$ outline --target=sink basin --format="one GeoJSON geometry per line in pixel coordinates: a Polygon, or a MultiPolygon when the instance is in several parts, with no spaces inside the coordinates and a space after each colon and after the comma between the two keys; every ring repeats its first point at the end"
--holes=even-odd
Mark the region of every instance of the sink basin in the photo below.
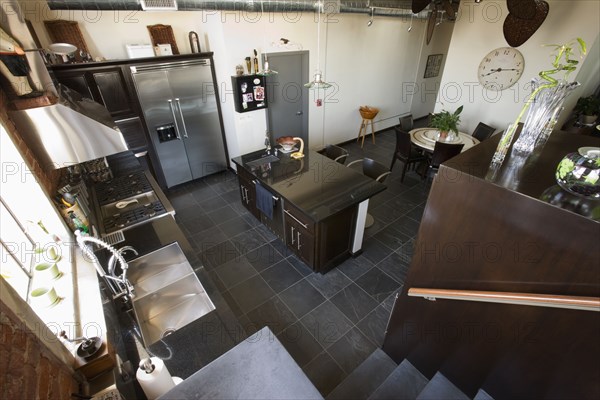
{"type": "Polygon", "coordinates": [[[129,262],[128,277],[135,289],[135,296],[133,300],[133,308],[145,345],[148,346],[212,311],[215,307],[193,270],[177,242],[129,262]]]}

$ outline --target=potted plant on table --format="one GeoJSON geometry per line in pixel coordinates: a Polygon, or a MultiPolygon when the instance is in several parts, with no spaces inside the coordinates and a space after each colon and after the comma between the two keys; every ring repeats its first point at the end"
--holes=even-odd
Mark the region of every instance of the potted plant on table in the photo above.
{"type": "Polygon", "coordinates": [[[575,107],[575,111],[580,115],[580,121],[582,124],[589,125],[594,123],[597,119],[600,112],[600,98],[590,95],[591,96],[583,97],[579,98],[577,102],[575,107]]]}
{"type": "Polygon", "coordinates": [[[463,110],[463,106],[460,106],[452,113],[446,110],[442,110],[441,112],[433,114],[430,122],[430,126],[440,131],[439,135],[439,139],[443,141],[448,140],[448,135],[454,133],[458,136],[458,125],[460,122],[460,114],[463,110]]]}

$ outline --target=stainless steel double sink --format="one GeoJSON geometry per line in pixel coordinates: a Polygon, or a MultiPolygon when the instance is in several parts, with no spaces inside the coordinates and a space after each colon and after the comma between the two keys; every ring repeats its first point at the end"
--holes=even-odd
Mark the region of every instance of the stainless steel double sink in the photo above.
{"type": "Polygon", "coordinates": [[[129,268],[127,274],[129,280],[135,288],[135,296],[133,300],[133,308],[145,345],[148,346],[215,309],[214,305],[197,277],[179,245],[176,242],[128,262],[129,268]]]}

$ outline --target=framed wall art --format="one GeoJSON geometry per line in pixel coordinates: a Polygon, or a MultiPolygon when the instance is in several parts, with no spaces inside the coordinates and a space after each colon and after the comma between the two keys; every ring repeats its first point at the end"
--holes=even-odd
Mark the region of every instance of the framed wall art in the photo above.
{"type": "Polygon", "coordinates": [[[443,54],[433,54],[428,56],[424,76],[424,78],[438,77],[441,66],[443,57],[443,54]]]}

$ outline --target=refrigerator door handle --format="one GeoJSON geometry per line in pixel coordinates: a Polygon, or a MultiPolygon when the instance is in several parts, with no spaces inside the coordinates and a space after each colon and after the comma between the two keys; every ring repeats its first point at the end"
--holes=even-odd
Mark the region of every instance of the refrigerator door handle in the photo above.
{"type": "Polygon", "coordinates": [[[179,132],[179,128],[175,114],[174,107],[173,109],[172,99],[167,100],[168,103],[173,117],[175,128],[176,136],[178,140],[181,140],[181,137],[179,132]]]}
{"type": "Polygon", "coordinates": [[[183,136],[186,138],[188,138],[187,130],[184,117],[182,111],[182,110],[179,98],[175,98],[179,111],[179,112],[183,126],[183,136]]]}

